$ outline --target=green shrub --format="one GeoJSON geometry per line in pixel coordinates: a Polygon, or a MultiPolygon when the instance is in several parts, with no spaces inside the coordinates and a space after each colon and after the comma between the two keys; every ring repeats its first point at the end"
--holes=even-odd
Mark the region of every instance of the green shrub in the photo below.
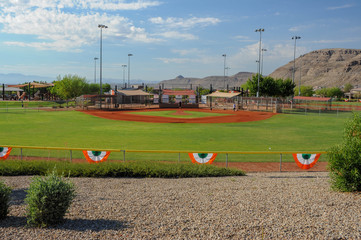
{"type": "Polygon", "coordinates": [[[10,198],[11,192],[11,188],[7,186],[2,182],[0,182],[0,219],[5,219],[8,213],[10,198]]]}
{"type": "Polygon", "coordinates": [[[28,205],[27,214],[27,223],[31,226],[44,227],[57,224],[63,221],[64,216],[71,204],[71,203],[75,196],[75,189],[73,183],[64,180],[63,176],[58,176],[54,171],[45,177],[34,177],[30,185],[25,201],[28,205]]]}
{"type": "Polygon", "coordinates": [[[332,188],[339,191],[345,191],[349,192],[354,191],[361,191],[361,116],[358,114],[354,114],[352,119],[347,122],[345,127],[343,141],[339,145],[332,147],[328,153],[329,162],[329,166],[332,188]]]}
{"type": "Polygon", "coordinates": [[[153,161],[105,162],[97,164],[61,162],[49,161],[27,161],[14,160],[10,161],[0,161],[0,175],[5,176],[34,175],[46,175],[49,169],[54,169],[56,166],[56,171],[60,174],[63,172],[70,172],[69,177],[144,177],[167,178],[205,177],[238,176],[245,176],[244,172],[240,170],[228,168],[222,168],[206,164],[205,165],[201,165],[189,163],[183,163],[179,164],[175,163],[168,163],[153,161]]]}

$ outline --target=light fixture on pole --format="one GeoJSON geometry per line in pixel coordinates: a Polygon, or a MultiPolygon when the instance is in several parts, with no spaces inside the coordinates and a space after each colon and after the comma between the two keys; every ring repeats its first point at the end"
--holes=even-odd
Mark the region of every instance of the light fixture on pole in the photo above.
{"type": "MultiPolygon", "coordinates": [[[[297,39],[301,39],[302,38],[298,36],[294,36],[293,35],[292,40],[294,40],[294,56],[293,67],[292,82],[294,85],[295,75],[295,62],[296,46],[296,41],[297,39]]],[[[300,89],[300,86],[299,87],[300,89]]]]}
{"type": "Polygon", "coordinates": [[[226,89],[226,86],[225,81],[226,83],[225,77],[226,73],[225,75],[226,69],[226,54],[221,55],[224,57],[224,80],[223,78],[224,82],[224,89],[226,89]]]}
{"type": "Polygon", "coordinates": [[[264,29],[262,28],[258,28],[260,29],[256,29],[255,32],[259,32],[260,34],[259,48],[259,52],[258,67],[258,82],[257,93],[257,97],[259,97],[259,88],[260,74],[260,70],[261,54],[261,49],[262,43],[261,45],[262,39],[262,32],[264,32],[264,29]]]}
{"type": "Polygon", "coordinates": [[[96,60],[100,59],[96,57],[94,57],[94,83],[96,83],[96,60]]]}
{"type": "Polygon", "coordinates": [[[262,49],[264,48],[261,49],[262,53],[261,60],[262,58],[261,63],[261,75],[263,75],[263,61],[264,57],[263,56],[263,52],[267,51],[267,49],[262,49]]]}
{"type": "Polygon", "coordinates": [[[130,57],[134,55],[132,54],[128,54],[128,89],[130,86],[130,57]]]}
{"type": "Polygon", "coordinates": [[[125,68],[128,66],[124,64],[122,65],[123,69],[123,85],[125,89],[125,68]]]}
{"type": "Polygon", "coordinates": [[[102,84],[102,29],[104,28],[108,28],[108,27],[102,24],[100,24],[99,23],[98,28],[100,28],[100,95],[104,94],[103,93],[102,84]]]}

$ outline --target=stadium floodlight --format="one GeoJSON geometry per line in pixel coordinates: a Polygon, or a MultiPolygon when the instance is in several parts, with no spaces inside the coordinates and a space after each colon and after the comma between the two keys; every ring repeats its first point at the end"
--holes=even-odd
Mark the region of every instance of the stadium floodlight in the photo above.
{"type": "Polygon", "coordinates": [[[226,69],[226,54],[221,55],[224,57],[224,89],[226,89],[226,83],[225,85],[226,79],[225,81],[226,69]]]}
{"type": "Polygon", "coordinates": [[[134,55],[132,54],[128,54],[128,89],[130,86],[130,57],[134,55]]]}
{"type": "MultiPolygon", "coordinates": [[[[297,39],[301,39],[301,37],[299,36],[294,36],[293,35],[292,40],[294,40],[294,55],[293,68],[292,81],[294,85],[295,77],[295,62],[296,46],[296,41],[297,39]]],[[[299,96],[300,94],[300,82],[299,84],[299,96]]]]}
{"type": "Polygon", "coordinates": [[[125,89],[125,68],[128,66],[124,64],[122,65],[123,69],[123,85],[125,89]]]}
{"type": "Polygon", "coordinates": [[[96,57],[94,57],[94,83],[96,83],[96,60],[100,59],[96,57]]]}
{"type": "Polygon", "coordinates": [[[261,55],[262,43],[261,45],[262,39],[262,32],[266,31],[262,28],[258,28],[260,29],[256,29],[255,32],[259,32],[260,34],[259,48],[259,52],[258,67],[258,84],[257,93],[257,97],[259,97],[259,87],[260,75],[261,55]]]}
{"type": "Polygon", "coordinates": [[[102,84],[102,29],[104,28],[108,28],[108,27],[102,24],[100,24],[99,23],[98,28],[100,28],[100,95],[104,94],[103,93],[102,84]]]}
{"type": "Polygon", "coordinates": [[[261,60],[262,58],[261,63],[261,76],[263,73],[263,58],[264,60],[263,52],[267,51],[267,49],[262,49],[264,48],[261,49],[262,53],[261,60]]]}

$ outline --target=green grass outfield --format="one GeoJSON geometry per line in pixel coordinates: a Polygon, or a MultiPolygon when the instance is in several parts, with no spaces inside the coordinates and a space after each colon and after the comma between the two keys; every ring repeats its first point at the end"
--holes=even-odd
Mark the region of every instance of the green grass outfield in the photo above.
{"type": "MultiPolygon", "coordinates": [[[[345,121],[351,117],[352,113],[326,114],[280,114],[266,120],[253,122],[239,123],[227,123],[213,124],[149,123],[109,120],[96,117],[76,111],[61,111],[57,112],[35,111],[18,112],[9,110],[9,112],[0,113],[0,124],[2,132],[0,136],[0,146],[10,145],[81,148],[141,150],[187,150],[196,152],[229,151],[324,151],[341,140],[345,121]]],[[[126,160],[157,160],[178,161],[179,154],[127,153],[126,160]]],[[[279,155],[233,155],[229,155],[229,161],[279,161],[279,155]]],[[[30,150],[24,149],[22,154],[31,156],[60,157],[65,159],[69,156],[69,151],[56,151],[30,150]]],[[[123,153],[112,153],[110,159],[123,160],[123,153]]],[[[82,153],[78,151],[73,153],[73,158],[83,158],[82,153]]],[[[181,161],[189,161],[187,154],[180,154],[181,161]]],[[[215,161],[225,161],[225,154],[220,154],[215,161]]],[[[291,156],[284,156],[283,161],[292,161],[291,156]]],[[[14,149],[12,154],[19,154],[20,149],[14,149]]]]}

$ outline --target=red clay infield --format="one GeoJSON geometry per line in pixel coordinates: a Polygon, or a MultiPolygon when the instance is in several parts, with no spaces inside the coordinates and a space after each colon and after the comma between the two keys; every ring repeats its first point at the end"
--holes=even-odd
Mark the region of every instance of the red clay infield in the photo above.
{"type": "MultiPolygon", "coordinates": [[[[148,109],[144,110],[137,110],[115,111],[88,110],[79,110],[82,112],[95,116],[103,118],[115,120],[130,121],[144,122],[157,123],[228,123],[241,122],[258,121],[267,119],[275,115],[275,113],[265,112],[238,111],[235,112],[231,110],[219,110],[197,109],[186,109],[183,111],[194,111],[212,113],[216,113],[229,114],[222,116],[212,116],[196,118],[185,118],[150,116],[141,115],[135,114],[130,114],[133,112],[139,112],[160,111],[164,111],[175,110],[173,109],[148,109]]],[[[177,110],[176,115],[187,115],[181,110],[177,110]]]]}
{"type": "MultiPolygon", "coordinates": [[[[175,110],[173,109],[149,109],[141,110],[106,111],[96,110],[81,110],[81,112],[103,118],[115,120],[130,121],[157,123],[223,123],[244,122],[265,120],[277,114],[274,113],[266,112],[237,111],[235,112],[231,110],[219,110],[197,109],[178,109],[174,115],[188,115],[183,111],[195,111],[213,113],[229,114],[222,116],[215,116],[196,118],[185,118],[150,116],[140,115],[131,113],[136,111],[138,112],[142,111],[146,112],[151,111],[164,111],[175,110]]],[[[280,164],[277,162],[230,162],[227,167],[241,169],[247,172],[276,172],[280,171],[280,164]]],[[[312,168],[308,170],[302,170],[293,162],[289,162],[285,163],[282,163],[282,171],[288,172],[291,171],[303,172],[312,171],[327,171],[327,162],[319,162],[312,168]]],[[[220,163],[215,161],[213,164],[220,167],[225,167],[225,163],[220,163]]]]}

